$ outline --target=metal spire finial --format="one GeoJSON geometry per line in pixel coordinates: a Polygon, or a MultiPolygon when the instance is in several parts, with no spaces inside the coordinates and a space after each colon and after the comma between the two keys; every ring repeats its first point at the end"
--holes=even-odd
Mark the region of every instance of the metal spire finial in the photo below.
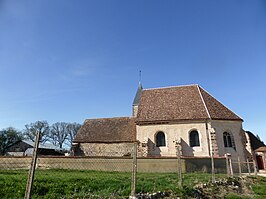
{"type": "Polygon", "coordinates": [[[141,84],[141,70],[139,70],[139,84],[141,84]]]}

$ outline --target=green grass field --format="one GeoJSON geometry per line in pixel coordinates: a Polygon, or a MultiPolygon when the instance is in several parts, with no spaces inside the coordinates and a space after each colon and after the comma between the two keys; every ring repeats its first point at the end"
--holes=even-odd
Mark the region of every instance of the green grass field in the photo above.
{"type": "MultiPolygon", "coordinates": [[[[35,178],[33,190],[33,198],[89,198],[125,198],[130,195],[131,187],[131,173],[115,172],[83,171],[63,170],[37,170],[35,174],[35,178]]],[[[161,191],[161,192],[165,191],[176,196],[186,196],[191,195],[194,185],[200,183],[206,183],[210,181],[211,175],[204,173],[193,173],[184,175],[184,179],[183,188],[178,188],[177,174],[171,173],[164,174],[158,173],[137,173],[137,193],[143,192],[147,193],[147,192],[151,193],[161,191]]],[[[1,198],[23,198],[24,195],[28,172],[25,170],[0,170],[0,188],[1,198]]],[[[258,186],[253,185],[254,192],[261,195],[265,194],[266,184],[266,180],[261,178],[261,182],[258,186]]],[[[218,175],[217,178],[224,178],[226,175],[218,175]]]]}

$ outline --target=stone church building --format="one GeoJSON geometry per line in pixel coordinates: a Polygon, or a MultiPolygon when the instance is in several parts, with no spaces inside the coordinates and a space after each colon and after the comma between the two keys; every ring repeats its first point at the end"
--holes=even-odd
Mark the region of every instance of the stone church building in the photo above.
{"type": "Polygon", "coordinates": [[[147,89],[143,89],[140,83],[133,103],[132,117],[103,118],[91,119],[87,119],[79,130],[73,143],[74,154],[85,156],[129,156],[132,152],[132,143],[138,141],[138,156],[149,157],[172,157],[176,156],[176,143],[180,143],[182,156],[189,157],[209,157],[213,154],[214,157],[221,157],[228,153],[231,154],[233,159],[239,157],[243,160],[247,159],[245,131],[242,128],[243,119],[230,110],[206,91],[198,85],[192,85],[147,89]]]}

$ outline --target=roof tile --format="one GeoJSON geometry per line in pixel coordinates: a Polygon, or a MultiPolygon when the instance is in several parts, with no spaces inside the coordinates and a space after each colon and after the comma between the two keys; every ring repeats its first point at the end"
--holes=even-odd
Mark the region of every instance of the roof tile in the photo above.
{"type": "Polygon", "coordinates": [[[203,89],[200,86],[199,89],[202,95],[204,102],[205,103],[210,115],[211,119],[216,119],[216,120],[220,119],[225,120],[242,120],[242,119],[229,109],[226,107],[216,99],[203,89]]]}
{"type": "Polygon", "coordinates": [[[90,119],[86,120],[78,132],[74,141],[75,142],[107,142],[105,143],[112,142],[131,142],[136,140],[136,129],[135,120],[134,118],[126,117],[119,117],[115,118],[110,118],[90,119]]]}
{"type": "Polygon", "coordinates": [[[143,90],[142,93],[138,109],[137,120],[138,123],[145,122],[166,121],[187,120],[221,119],[224,120],[243,120],[223,105],[217,100],[197,85],[190,85],[188,86],[183,86],[171,87],[152,89],[143,90]]]}

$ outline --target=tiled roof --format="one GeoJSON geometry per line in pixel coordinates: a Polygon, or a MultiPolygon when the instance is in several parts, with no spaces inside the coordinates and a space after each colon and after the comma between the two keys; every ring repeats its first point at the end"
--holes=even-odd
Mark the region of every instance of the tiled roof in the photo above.
{"type": "Polygon", "coordinates": [[[218,120],[218,119],[225,120],[242,120],[241,118],[229,109],[226,107],[220,102],[203,89],[202,88],[198,86],[199,88],[199,90],[203,98],[203,100],[206,106],[208,111],[211,118],[211,119],[218,120]]]}
{"type": "Polygon", "coordinates": [[[233,120],[242,120],[242,119],[223,105],[217,100],[200,87],[197,85],[191,85],[187,86],[183,86],[171,87],[152,89],[146,89],[142,91],[142,92],[138,109],[137,119],[137,123],[146,122],[166,121],[187,120],[199,120],[210,119],[233,120]]]}
{"type": "Polygon", "coordinates": [[[89,142],[93,143],[98,142],[107,142],[105,143],[112,142],[131,142],[136,140],[136,129],[135,120],[134,118],[126,117],[119,117],[117,118],[110,118],[90,119],[86,120],[78,132],[74,141],[74,142],[78,143],[79,142],[89,142]]]}
{"type": "Polygon", "coordinates": [[[259,147],[259,148],[254,151],[256,152],[266,152],[266,146],[261,146],[263,147],[259,147]]]}
{"type": "Polygon", "coordinates": [[[246,132],[248,135],[250,140],[251,148],[253,151],[258,149],[262,147],[266,147],[264,143],[257,137],[251,132],[250,131],[246,131],[246,132]]]}

